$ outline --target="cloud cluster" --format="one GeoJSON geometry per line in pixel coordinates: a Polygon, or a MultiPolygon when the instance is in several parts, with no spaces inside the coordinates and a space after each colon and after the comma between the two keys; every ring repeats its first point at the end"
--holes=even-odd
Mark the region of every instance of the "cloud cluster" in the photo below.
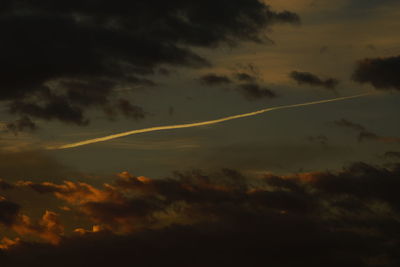
{"type": "Polygon", "coordinates": [[[9,112],[24,117],[33,117],[48,120],[56,119],[68,123],[86,125],[89,121],[85,114],[88,108],[104,109],[106,113],[111,110],[136,119],[143,117],[143,111],[128,104],[115,103],[116,87],[135,85],[151,86],[155,84],[147,77],[165,66],[181,66],[198,67],[211,65],[207,59],[196,53],[191,47],[215,47],[222,44],[235,45],[242,41],[262,42],[265,37],[265,29],[277,23],[299,23],[299,16],[287,11],[275,12],[260,0],[243,0],[228,2],[224,0],[210,1],[163,1],[159,0],[141,1],[127,1],[123,0],[94,2],[89,0],[75,1],[59,0],[56,5],[53,1],[36,2],[20,0],[2,1],[0,8],[0,29],[2,33],[1,51],[8,51],[0,55],[0,101],[7,103],[9,107],[9,112]]]}
{"type": "MultiPolygon", "coordinates": [[[[260,178],[249,178],[234,170],[226,170],[216,173],[206,174],[200,171],[177,173],[172,177],[158,180],[134,176],[126,172],[122,173],[110,184],[104,184],[101,189],[85,183],[67,182],[61,184],[24,182],[16,183],[16,187],[29,188],[41,194],[52,194],[93,224],[94,228],[88,231],[78,226],[73,234],[65,235],[54,214],[47,212],[39,222],[42,232],[57,234],[59,238],[57,246],[21,241],[15,245],[10,238],[4,245],[11,244],[0,256],[6,266],[38,266],[32,260],[40,253],[42,260],[39,266],[53,266],[56,261],[59,266],[85,266],[89,265],[104,266],[111,264],[133,263],[143,266],[157,266],[161,264],[172,266],[264,266],[268,264],[282,266],[322,266],[395,266],[400,263],[399,238],[400,199],[397,189],[400,185],[400,166],[396,165],[391,169],[373,166],[363,163],[356,163],[338,172],[324,172],[304,173],[285,176],[267,174],[260,178]]],[[[5,203],[3,224],[14,225],[18,220],[18,208],[5,203]]]]}
{"type": "MultiPolygon", "coordinates": [[[[64,228],[61,224],[56,213],[48,211],[45,212],[41,219],[36,222],[32,222],[31,218],[21,213],[21,209],[20,205],[2,198],[0,201],[0,223],[7,227],[11,229],[21,236],[33,236],[42,239],[51,243],[55,244],[59,243],[64,232],[64,228]]],[[[5,245],[8,246],[11,244],[7,238],[5,241],[5,245]]]]}
{"type": "Polygon", "coordinates": [[[266,98],[273,98],[278,97],[276,93],[265,86],[260,84],[260,79],[257,72],[255,68],[252,64],[250,64],[239,71],[233,73],[229,76],[210,73],[204,75],[200,77],[200,81],[203,85],[212,86],[229,86],[233,85],[237,91],[245,97],[250,100],[254,100],[266,98]]]}
{"type": "Polygon", "coordinates": [[[381,90],[400,90],[400,79],[399,75],[400,67],[400,56],[393,56],[395,57],[377,58],[368,58],[361,60],[357,63],[356,68],[353,74],[352,79],[360,83],[369,83],[373,85],[376,89],[381,90]]]}

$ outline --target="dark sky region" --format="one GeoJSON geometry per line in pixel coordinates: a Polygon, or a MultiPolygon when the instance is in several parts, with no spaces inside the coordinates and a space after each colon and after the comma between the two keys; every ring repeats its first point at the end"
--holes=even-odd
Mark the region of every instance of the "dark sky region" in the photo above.
{"type": "Polygon", "coordinates": [[[139,1],[2,0],[0,4],[0,249],[0,267],[97,266],[183,266],[188,267],[219,266],[307,266],[400,267],[400,129],[398,117],[400,98],[400,2],[396,0],[156,0],[139,1]],[[139,134],[67,149],[50,149],[82,141],[143,128],[201,122],[272,107],[332,99],[367,94],[362,97],[275,111],[212,125],[139,134]]]}

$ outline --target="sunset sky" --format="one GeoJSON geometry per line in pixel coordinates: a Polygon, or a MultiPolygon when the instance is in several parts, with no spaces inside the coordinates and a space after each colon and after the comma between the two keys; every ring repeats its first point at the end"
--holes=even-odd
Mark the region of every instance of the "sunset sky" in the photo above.
{"type": "Polygon", "coordinates": [[[0,4],[0,109],[0,266],[333,266],[400,266],[400,126],[398,117],[400,98],[400,2],[396,0],[133,0],[96,1],[2,0],[0,4]],[[99,138],[142,129],[188,124],[197,126],[139,133],[96,143],[99,138]],[[237,116],[219,123],[199,123],[237,116]],[[285,107],[257,114],[251,113],[276,107],[285,107]]]}

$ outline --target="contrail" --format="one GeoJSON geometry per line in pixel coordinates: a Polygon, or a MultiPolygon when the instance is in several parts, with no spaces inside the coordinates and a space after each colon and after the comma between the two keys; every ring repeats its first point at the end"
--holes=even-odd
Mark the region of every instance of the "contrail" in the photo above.
{"type": "Polygon", "coordinates": [[[127,136],[132,135],[149,132],[168,130],[187,128],[203,126],[221,123],[227,121],[234,120],[242,118],[254,116],[271,111],[275,110],[292,108],[312,105],[333,102],[356,98],[366,96],[372,93],[366,93],[357,95],[324,100],[310,102],[298,104],[280,106],[268,108],[248,113],[236,115],[208,121],[192,123],[176,125],[160,126],[142,129],[134,130],[93,139],[78,142],[55,147],[48,147],[47,149],[53,150],[58,149],[65,149],[77,147],[110,140],[127,136]]]}

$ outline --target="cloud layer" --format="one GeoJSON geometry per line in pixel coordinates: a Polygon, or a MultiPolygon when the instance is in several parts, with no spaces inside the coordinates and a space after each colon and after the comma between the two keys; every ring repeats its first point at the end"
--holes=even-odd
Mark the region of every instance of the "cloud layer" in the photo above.
{"type": "Polygon", "coordinates": [[[151,86],[155,84],[147,76],[156,72],[162,65],[198,67],[210,65],[209,61],[193,51],[191,47],[215,47],[221,45],[235,45],[242,41],[262,42],[265,36],[265,30],[275,23],[299,23],[299,16],[288,11],[276,12],[259,0],[240,0],[233,3],[224,0],[210,1],[168,1],[152,0],[143,2],[118,0],[111,3],[107,1],[92,2],[88,0],[78,1],[42,1],[38,4],[30,1],[15,0],[17,1],[2,1],[0,8],[0,28],[2,35],[1,50],[8,53],[1,53],[0,76],[0,100],[9,104],[9,112],[18,115],[50,120],[55,119],[68,123],[86,125],[89,121],[85,114],[88,108],[99,108],[107,113],[111,111],[136,119],[144,117],[141,108],[132,108],[132,104],[115,103],[116,87],[138,85],[151,86]]]}
{"type": "Polygon", "coordinates": [[[89,221],[95,226],[91,229],[84,229],[77,225],[73,233],[65,233],[64,228],[54,212],[47,211],[35,224],[20,212],[18,205],[4,200],[0,203],[1,223],[23,235],[32,234],[57,246],[19,240],[5,239],[0,257],[5,266],[57,266],[83,266],[87,265],[106,266],[110,264],[134,263],[143,266],[171,265],[176,266],[264,266],[268,264],[291,266],[295,263],[300,266],[319,266],[323,263],[327,266],[395,266],[400,263],[398,242],[400,235],[399,229],[400,201],[397,189],[400,185],[400,166],[395,165],[391,168],[383,168],[361,163],[356,163],[338,172],[324,172],[304,173],[285,176],[267,174],[260,178],[247,177],[236,171],[227,169],[216,173],[206,173],[199,171],[180,172],[169,178],[157,180],[132,175],[126,172],[120,173],[113,182],[97,187],[87,183],[67,182],[62,184],[25,182],[16,183],[14,190],[31,189],[39,194],[52,195],[65,203],[64,209],[89,221]],[[38,254],[42,255],[41,262],[36,264],[33,260],[38,254]]]}

